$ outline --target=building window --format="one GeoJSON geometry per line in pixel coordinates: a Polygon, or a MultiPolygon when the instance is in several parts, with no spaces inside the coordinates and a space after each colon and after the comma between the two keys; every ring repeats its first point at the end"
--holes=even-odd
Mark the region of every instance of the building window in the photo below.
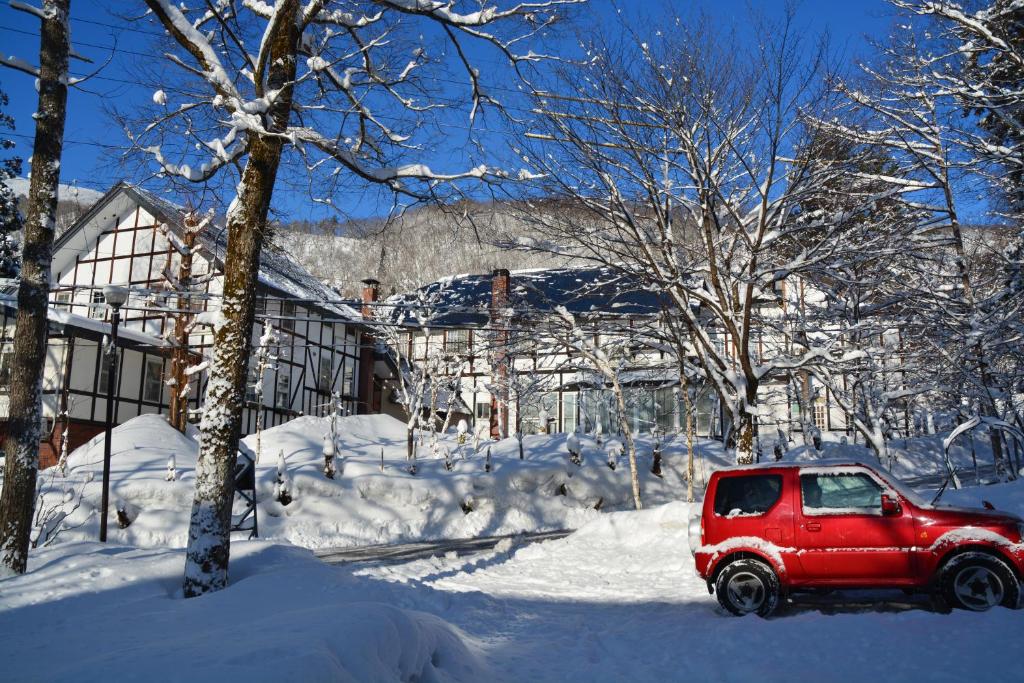
{"type": "Polygon", "coordinates": [[[101,290],[92,290],[90,297],[90,301],[88,309],[88,317],[101,320],[104,319],[106,309],[105,296],[101,290]]]}
{"type": "Polygon", "coordinates": [[[568,433],[574,432],[578,424],[577,399],[577,395],[575,392],[571,393],[566,392],[562,396],[562,431],[568,433]]]}
{"type": "Polygon", "coordinates": [[[293,332],[295,328],[295,323],[296,307],[294,303],[289,301],[281,301],[281,317],[280,324],[282,328],[293,332]]]}
{"type": "Polygon", "coordinates": [[[279,371],[277,378],[275,401],[275,406],[279,408],[288,408],[290,404],[290,373],[286,370],[283,372],[279,371]]]}
{"type": "Polygon", "coordinates": [[[814,406],[814,425],[820,430],[825,430],[827,427],[827,405],[822,401],[817,401],[814,406]]]}
{"type": "Polygon", "coordinates": [[[332,359],[330,355],[325,352],[323,352],[319,360],[318,390],[323,393],[330,393],[333,382],[333,374],[332,359]]]}
{"type": "Polygon", "coordinates": [[[72,295],[72,291],[60,291],[55,293],[55,307],[59,310],[71,311],[71,307],[72,295]]]}
{"type": "Polygon", "coordinates": [[[676,396],[675,390],[671,387],[663,387],[655,390],[656,423],[662,434],[667,434],[675,430],[676,396]]]}
{"type": "Polygon", "coordinates": [[[101,393],[105,394],[108,386],[110,369],[110,355],[106,353],[102,345],[100,348],[99,370],[98,377],[98,387],[101,393]]]}
{"type": "Polygon", "coordinates": [[[257,367],[254,365],[248,367],[246,383],[245,400],[247,402],[253,403],[257,401],[256,385],[259,379],[259,373],[257,367]]]}
{"type": "Polygon", "coordinates": [[[462,329],[446,331],[446,349],[449,354],[458,355],[463,355],[467,353],[468,349],[468,330],[462,329]]]}
{"type": "Polygon", "coordinates": [[[344,365],[342,392],[351,395],[355,395],[354,378],[355,361],[351,358],[347,358],[344,365]]]}
{"type": "Polygon", "coordinates": [[[162,387],[163,360],[147,360],[145,368],[145,373],[143,391],[143,400],[147,402],[159,403],[161,399],[162,387]]]}
{"type": "Polygon", "coordinates": [[[475,414],[477,419],[489,419],[491,415],[491,406],[490,402],[482,402],[478,401],[476,404],[476,409],[475,414]]]}
{"type": "Polygon", "coordinates": [[[0,394],[6,395],[10,393],[11,379],[11,368],[13,360],[13,346],[7,346],[0,354],[0,394]]]}

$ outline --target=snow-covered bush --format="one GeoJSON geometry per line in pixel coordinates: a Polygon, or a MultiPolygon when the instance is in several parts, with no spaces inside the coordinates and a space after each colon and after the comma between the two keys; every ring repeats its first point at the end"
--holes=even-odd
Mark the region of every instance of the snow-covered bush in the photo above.
{"type": "Polygon", "coordinates": [[[336,453],[334,439],[332,435],[329,433],[324,435],[324,443],[322,451],[324,462],[323,474],[329,479],[334,479],[335,475],[335,470],[334,461],[336,453]]]}
{"type": "Polygon", "coordinates": [[[469,429],[468,422],[464,419],[460,419],[457,425],[458,444],[463,445],[466,443],[467,433],[469,429]]]}
{"type": "Polygon", "coordinates": [[[287,466],[284,451],[280,450],[277,462],[276,481],[274,491],[274,499],[286,507],[293,500],[292,493],[292,482],[290,473],[287,470],[287,466]]]}
{"type": "Polygon", "coordinates": [[[651,473],[658,477],[662,477],[662,443],[661,445],[662,431],[658,428],[654,428],[652,435],[654,438],[654,442],[652,450],[652,462],[651,473]]]}
{"type": "Polygon", "coordinates": [[[173,453],[169,455],[167,462],[167,469],[165,477],[166,481],[174,482],[177,478],[176,463],[175,455],[173,453]]]}
{"type": "Polygon", "coordinates": [[[581,466],[583,461],[582,452],[582,447],[578,435],[578,433],[574,432],[567,437],[566,447],[570,457],[570,461],[577,466],[581,466]]]}

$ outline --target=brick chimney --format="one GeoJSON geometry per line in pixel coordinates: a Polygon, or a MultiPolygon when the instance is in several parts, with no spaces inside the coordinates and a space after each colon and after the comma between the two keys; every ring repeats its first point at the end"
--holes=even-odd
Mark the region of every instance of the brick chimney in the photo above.
{"type": "Polygon", "coordinates": [[[373,318],[373,308],[372,304],[378,301],[380,282],[373,278],[367,278],[361,281],[363,285],[362,292],[362,315],[366,318],[373,318]]]}
{"type": "MultiPolygon", "coordinates": [[[[359,368],[357,409],[359,414],[372,414],[379,413],[381,409],[381,393],[374,380],[374,367],[376,363],[376,355],[375,350],[376,340],[373,335],[364,330],[361,336],[361,344],[359,352],[359,368]]],[[[364,319],[371,320],[375,317],[374,304],[378,299],[380,282],[375,279],[368,278],[363,280],[362,298],[362,307],[361,311],[364,319]]]]}
{"type": "Polygon", "coordinates": [[[508,427],[508,399],[509,393],[507,383],[511,360],[507,353],[508,335],[507,328],[511,321],[504,311],[510,304],[510,272],[506,269],[497,269],[492,272],[491,281],[490,324],[493,328],[492,341],[492,382],[498,395],[492,394],[490,428],[492,438],[500,438],[509,436],[508,427]]]}

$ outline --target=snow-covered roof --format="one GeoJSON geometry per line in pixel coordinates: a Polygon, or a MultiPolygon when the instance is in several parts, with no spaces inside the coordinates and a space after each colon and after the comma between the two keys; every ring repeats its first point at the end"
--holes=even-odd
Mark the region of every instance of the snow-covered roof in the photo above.
{"type": "MultiPolygon", "coordinates": [[[[281,297],[296,299],[320,309],[326,313],[353,322],[361,322],[362,316],[354,307],[340,301],[340,295],[307,271],[283,251],[268,245],[261,250],[259,281],[281,297]]],[[[180,235],[184,232],[185,208],[140,187],[123,181],[115,185],[73,226],[58,239],[55,245],[55,257],[65,245],[72,242],[81,230],[109,207],[126,199],[141,206],[180,235]]],[[[222,220],[214,220],[214,229],[205,231],[200,236],[201,247],[222,267],[227,248],[227,230],[222,220]]],[[[55,270],[60,270],[60,264],[55,263],[55,270]]]]}
{"type": "MultiPolygon", "coordinates": [[[[596,313],[611,316],[647,316],[659,314],[666,302],[664,295],[645,288],[637,281],[607,266],[571,267],[510,271],[508,306],[518,314],[550,312],[561,305],[574,314],[596,313]]],[[[415,291],[390,297],[386,302],[395,306],[394,319],[403,318],[404,322],[416,323],[421,301],[429,302],[427,307],[436,310],[430,321],[437,326],[466,327],[487,325],[491,305],[493,274],[454,275],[430,284],[415,291]]]]}
{"type": "MultiPolygon", "coordinates": [[[[110,335],[111,329],[110,323],[105,321],[75,314],[55,307],[51,305],[48,309],[47,320],[53,325],[74,329],[87,334],[76,335],[99,339],[110,335]]],[[[168,342],[163,339],[126,326],[120,326],[118,330],[118,339],[131,345],[137,344],[148,347],[155,348],[168,346],[168,342]]],[[[17,310],[17,297],[5,294],[0,297],[0,306],[13,310],[17,310]]]]}

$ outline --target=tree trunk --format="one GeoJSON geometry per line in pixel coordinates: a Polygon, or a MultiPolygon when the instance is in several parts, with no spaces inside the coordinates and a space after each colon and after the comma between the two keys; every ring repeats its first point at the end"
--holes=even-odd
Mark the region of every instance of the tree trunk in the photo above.
{"type": "MultiPolygon", "coordinates": [[[[228,214],[222,313],[222,321],[215,330],[213,354],[201,426],[202,442],[196,470],[196,485],[190,523],[183,589],[185,597],[193,597],[227,587],[231,517],[234,492],[233,475],[241,429],[250,342],[252,338],[260,255],[267,228],[267,217],[283,146],[282,138],[253,134],[249,141],[249,155],[241,179],[235,206],[228,214]]],[[[270,41],[268,90],[280,90],[268,117],[269,125],[275,130],[284,130],[290,117],[292,90],[289,84],[294,81],[299,34],[297,22],[298,0],[287,0],[277,10],[290,20],[281,22],[266,40],[270,41]]]]}
{"type": "Polygon", "coordinates": [[[187,249],[182,255],[178,278],[178,295],[177,307],[179,311],[175,317],[174,324],[175,347],[172,354],[171,373],[173,384],[168,407],[168,422],[183,434],[186,430],[188,409],[188,392],[189,378],[186,372],[190,362],[189,345],[189,326],[192,316],[192,301],[186,297],[191,291],[192,255],[197,235],[186,222],[186,228],[183,240],[187,249]]]}
{"type": "Polygon", "coordinates": [[[687,464],[687,503],[694,503],[694,490],[693,481],[695,474],[694,449],[694,436],[692,408],[689,391],[689,383],[684,371],[680,371],[680,377],[681,391],[683,395],[685,418],[688,457],[687,464]]]}
{"type": "Polygon", "coordinates": [[[735,429],[737,433],[736,440],[736,462],[740,465],[748,465],[754,463],[754,449],[753,445],[754,433],[753,416],[748,412],[744,411],[740,415],[735,429]]]}
{"type": "Polygon", "coordinates": [[[41,21],[39,95],[27,216],[25,225],[10,387],[8,429],[5,444],[5,470],[0,506],[0,573],[25,573],[34,505],[42,411],[41,392],[47,341],[47,313],[57,197],[66,113],[70,0],[47,0],[43,3],[44,17],[41,21]]]}
{"type": "Polygon", "coordinates": [[[642,509],[641,494],[636,456],[636,447],[628,421],[626,407],[622,390],[618,382],[614,381],[612,386],[618,408],[618,417],[621,430],[626,443],[631,480],[631,485],[635,508],[638,510],[642,509]]]}

